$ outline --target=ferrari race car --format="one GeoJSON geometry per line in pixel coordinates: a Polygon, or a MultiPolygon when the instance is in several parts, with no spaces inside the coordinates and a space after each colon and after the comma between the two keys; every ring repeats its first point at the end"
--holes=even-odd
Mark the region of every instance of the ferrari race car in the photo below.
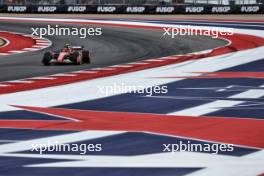
{"type": "Polygon", "coordinates": [[[80,65],[86,63],[90,63],[90,53],[88,50],[84,50],[84,47],[82,46],[71,46],[68,44],[67,44],[59,51],[50,51],[45,53],[43,57],[42,62],[45,66],[48,66],[52,64],[73,64],[80,65]]]}

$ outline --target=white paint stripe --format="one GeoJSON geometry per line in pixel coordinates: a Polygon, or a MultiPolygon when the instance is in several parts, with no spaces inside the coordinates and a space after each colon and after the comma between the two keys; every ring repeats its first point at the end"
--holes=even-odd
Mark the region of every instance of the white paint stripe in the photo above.
{"type": "Polygon", "coordinates": [[[0,83],[0,87],[6,87],[11,85],[5,84],[0,83]]]}
{"type": "Polygon", "coordinates": [[[9,81],[6,81],[6,83],[32,83],[35,81],[23,80],[13,80],[9,81]]]}
{"type": "Polygon", "coordinates": [[[41,46],[43,45],[33,45],[32,48],[45,48],[46,45],[41,46]]]}
{"type": "Polygon", "coordinates": [[[4,56],[9,55],[11,54],[7,53],[0,53],[0,55],[4,56]]]}
{"type": "Polygon", "coordinates": [[[78,73],[91,74],[98,73],[98,71],[92,71],[86,70],[82,70],[80,71],[76,71],[71,73],[78,73]]]}
{"type": "Polygon", "coordinates": [[[40,49],[35,48],[25,48],[22,50],[29,51],[36,51],[40,49]]]}
{"type": "Polygon", "coordinates": [[[49,41],[42,39],[37,39],[36,42],[39,43],[37,42],[44,43],[49,43],[49,41]]]}
{"type": "Polygon", "coordinates": [[[201,51],[190,53],[193,54],[197,55],[202,54],[206,54],[212,52],[214,50],[203,50],[205,51],[201,51]]]}
{"type": "Polygon", "coordinates": [[[163,62],[165,60],[159,59],[149,59],[145,61],[156,62],[163,62]]]}
{"type": "Polygon", "coordinates": [[[175,60],[181,58],[178,56],[170,56],[161,58],[159,59],[168,60],[175,60]]]}
{"type": "Polygon", "coordinates": [[[134,66],[130,65],[112,65],[114,66],[110,66],[108,67],[121,68],[129,68],[134,66]]]}
{"type": "Polygon", "coordinates": [[[27,78],[31,80],[31,79],[36,80],[53,80],[58,78],[52,77],[34,77],[32,78],[27,78]]]}
{"type": "Polygon", "coordinates": [[[58,77],[63,76],[61,77],[66,76],[78,76],[75,74],[70,74],[66,73],[68,74],[64,73],[66,74],[55,74],[50,76],[54,76],[56,77],[60,76],[58,77]]]}
{"type": "Polygon", "coordinates": [[[127,63],[130,65],[145,65],[150,63],[142,62],[133,62],[131,63],[127,63]]]}
{"type": "MultiPolygon", "coordinates": [[[[194,116],[198,116],[214,112],[222,109],[225,107],[232,107],[236,105],[238,105],[245,102],[246,101],[241,101],[223,100],[219,100],[215,101],[198,106],[193,107],[178,111],[169,113],[169,115],[179,115],[194,116]]],[[[257,89],[259,90],[254,89],[253,90],[249,90],[235,95],[229,96],[228,98],[251,98],[259,98],[263,96],[264,96],[264,90],[257,89]]]]}
{"type": "Polygon", "coordinates": [[[90,70],[96,70],[100,71],[109,70],[115,70],[117,68],[112,68],[106,67],[104,68],[93,68],[90,70]]]}
{"type": "Polygon", "coordinates": [[[11,53],[23,53],[27,51],[19,50],[14,50],[12,51],[8,51],[11,53]]]}
{"type": "Polygon", "coordinates": [[[37,42],[36,45],[40,45],[47,46],[51,44],[46,42],[45,43],[41,42],[37,42]]]}

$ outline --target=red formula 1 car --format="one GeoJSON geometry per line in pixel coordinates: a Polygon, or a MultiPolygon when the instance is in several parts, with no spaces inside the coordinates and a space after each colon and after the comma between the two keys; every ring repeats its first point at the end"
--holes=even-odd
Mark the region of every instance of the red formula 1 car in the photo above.
{"type": "Polygon", "coordinates": [[[59,51],[54,51],[56,52],[50,51],[45,53],[43,57],[42,62],[45,66],[48,66],[52,64],[74,64],[78,65],[86,63],[90,63],[90,52],[86,50],[85,51],[83,46],[71,46],[68,44],[67,44],[59,51]]]}

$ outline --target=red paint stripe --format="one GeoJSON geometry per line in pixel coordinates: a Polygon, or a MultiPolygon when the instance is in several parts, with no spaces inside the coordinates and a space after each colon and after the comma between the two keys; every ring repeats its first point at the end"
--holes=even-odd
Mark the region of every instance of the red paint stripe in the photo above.
{"type": "Polygon", "coordinates": [[[55,130],[112,130],[117,131],[150,132],[184,137],[226,143],[253,147],[264,148],[264,142],[263,138],[264,130],[264,120],[258,120],[254,119],[210,117],[203,116],[199,117],[183,116],[173,116],[154,114],[119,112],[106,112],[83,110],[75,110],[56,108],[45,108],[35,107],[15,106],[23,109],[43,113],[47,113],[53,115],[70,118],[80,120],[78,121],[68,121],[34,120],[0,120],[0,128],[27,128],[32,129],[55,130]]]}
{"type": "Polygon", "coordinates": [[[0,48],[0,53],[6,53],[10,51],[17,50],[21,50],[25,48],[29,48],[36,43],[31,37],[27,37],[17,34],[15,34],[7,32],[1,32],[0,30],[0,37],[2,37],[8,40],[9,42],[9,44],[5,46],[0,48]]]}

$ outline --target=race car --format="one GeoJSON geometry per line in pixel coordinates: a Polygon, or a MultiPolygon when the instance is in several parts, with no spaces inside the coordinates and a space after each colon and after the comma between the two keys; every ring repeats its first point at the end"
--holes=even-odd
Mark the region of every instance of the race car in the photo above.
{"type": "Polygon", "coordinates": [[[67,44],[59,51],[50,51],[45,53],[43,57],[42,62],[45,66],[48,66],[52,64],[73,64],[80,65],[86,63],[90,63],[90,53],[88,50],[84,50],[84,47],[82,46],[71,46],[68,44],[67,44]]]}

